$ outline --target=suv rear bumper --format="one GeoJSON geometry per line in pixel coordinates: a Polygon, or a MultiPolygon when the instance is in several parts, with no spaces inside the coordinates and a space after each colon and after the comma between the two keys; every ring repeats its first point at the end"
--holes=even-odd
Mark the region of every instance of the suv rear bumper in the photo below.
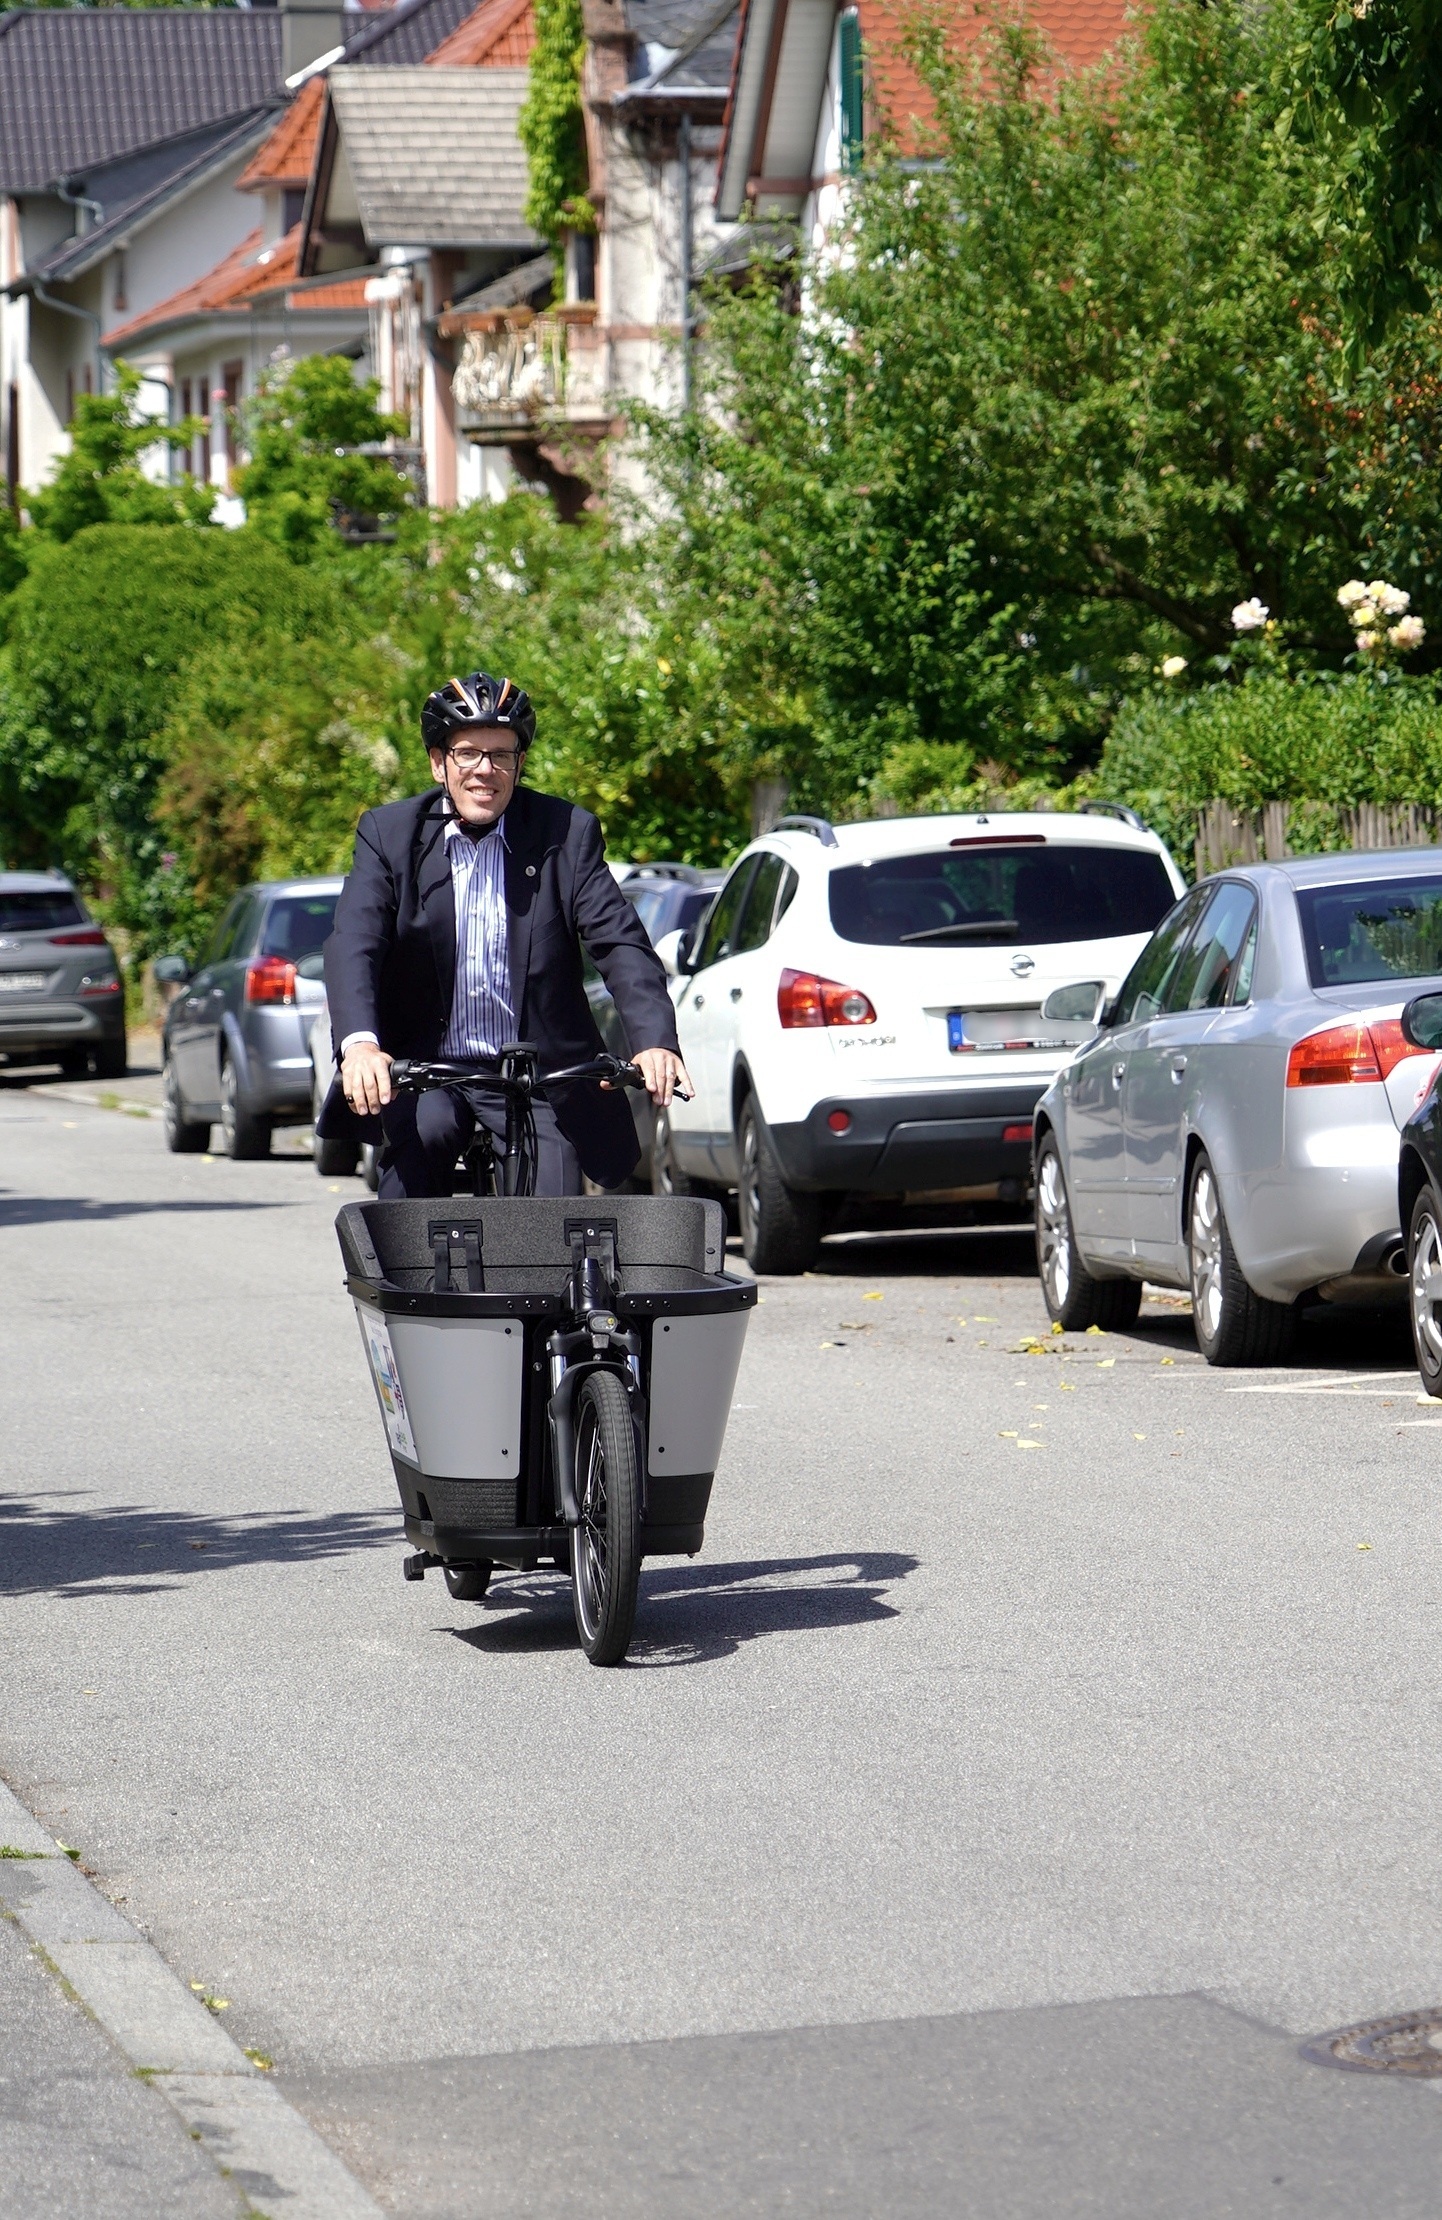
{"type": "Polygon", "coordinates": [[[110,996],[103,1010],[90,1002],[57,1000],[12,1013],[0,1006],[0,1054],[34,1059],[73,1048],[87,1047],[103,1040],[123,1037],[125,1030],[124,995],[110,996]]]}
{"type": "Polygon", "coordinates": [[[1014,1180],[1025,1182],[1031,1174],[1031,1118],[1048,1082],[1038,1081],[959,1094],[956,1089],[891,1097],[831,1098],[817,1103],[803,1122],[767,1126],[787,1185],[802,1191],[847,1191],[878,1194],[931,1193],[1014,1180]],[[850,1128],[839,1134],[828,1124],[832,1112],[849,1112],[850,1128]],[[1006,1128],[1025,1125],[1026,1136],[1005,1140],[1006,1128]]]}

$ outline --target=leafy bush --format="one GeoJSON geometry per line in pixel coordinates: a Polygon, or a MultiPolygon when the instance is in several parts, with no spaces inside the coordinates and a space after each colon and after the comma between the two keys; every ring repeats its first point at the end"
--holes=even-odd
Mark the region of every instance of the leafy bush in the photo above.
{"type": "Polygon", "coordinates": [[[394,517],[410,497],[409,481],[385,455],[358,451],[407,434],[407,418],[378,410],[379,380],[357,383],[347,358],[318,355],[270,366],[245,409],[245,440],[250,459],[234,475],[251,523],[298,554],[313,551],[327,539],[338,511],[364,520],[394,517]]]}
{"type": "Polygon", "coordinates": [[[172,427],[138,414],[141,374],[123,362],[116,367],[117,389],[108,395],[85,395],[77,399],[70,429],[71,448],[60,460],[47,487],[24,494],[24,500],[32,525],[43,535],[64,543],[87,526],[108,522],[139,524],[201,524],[210,520],[214,492],[187,475],[179,485],[159,484],[143,475],[138,466],[140,458],[162,444],[169,448],[188,448],[200,429],[200,419],[191,417],[172,427]]]}
{"type": "Polygon", "coordinates": [[[1140,809],[1183,855],[1191,849],[1197,808],[1214,797],[1251,809],[1273,800],[1302,800],[1346,806],[1364,802],[1442,805],[1442,690],[1435,679],[1391,676],[1384,681],[1370,671],[1291,677],[1280,670],[1252,670],[1241,683],[1215,683],[1191,693],[1147,692],[1125,704],[1106,743],[1097,776],[1097,790],[1140,809]]]}

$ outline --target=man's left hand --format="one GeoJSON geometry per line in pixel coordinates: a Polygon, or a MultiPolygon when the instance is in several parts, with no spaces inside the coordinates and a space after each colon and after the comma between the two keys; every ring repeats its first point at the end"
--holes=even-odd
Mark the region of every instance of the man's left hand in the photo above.
{"type": "Polygon", "coordinates": [[[690,1096],[696,1091],[680,1055],[666,1049],[654,1048],[636,1052],[631,1059],[644,1078],[647,1090],[659,1108],[667,1107],[677,1092],[690,1096]]]}

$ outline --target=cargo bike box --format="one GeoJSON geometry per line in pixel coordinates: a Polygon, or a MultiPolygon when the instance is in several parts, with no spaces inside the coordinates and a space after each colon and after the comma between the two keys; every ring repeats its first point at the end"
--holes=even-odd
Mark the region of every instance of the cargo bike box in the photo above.
{"type": "Polygon", "coordinates": [[[725,1213],[715,1200],[606,1195],[593,1200],[502,1197],[347,1204],[336,1220],[348,1281],[383,1419],[416,1572],[440,1563],[453,1592],[482,1591],[493,1567],[571,1569],[571,1539],[583,1518],[588,1373],[605,1370],[624,1396],[634,1442],[638,1556],[699,1551],[755,1287],[724,1272],[725,1213]]]}

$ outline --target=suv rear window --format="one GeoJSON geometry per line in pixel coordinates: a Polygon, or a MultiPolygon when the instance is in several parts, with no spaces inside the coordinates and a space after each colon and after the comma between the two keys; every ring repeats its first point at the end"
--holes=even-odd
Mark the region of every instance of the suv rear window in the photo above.
{"type": "Polygon", "coordinates": [[[1012,844],[999,841],[977,848],[892,857],[832,870],[829,891],[831,924],[842,939],[876,945],[970,945],[1078,942],[1150,933],[1177,899],[1161,859],[1153,853],[1116,846],[1044,845],[1039,835],[1012,844]]]}
{"type": "Polygon", "coordinates": [[[0,892],[0,931],[48,931],[85,923],[85,915],[74,895],[58,889],[55,893],[44,891],[0,892]]]}
{"type": "Polygon", "coordinates": [[[1311,982],[1316,987],[1442,976],[1442,875],[1418,873],[1415,877],[1297,889],[1297,898],[1311,982]]]}
{"type": "Polygon", "coordinates": [[[302,897],[296,896],[279,898],[271,905],[258,953],[283,957],[295,962],[319,951],[332,931],[338,894],[302,897]]]}

